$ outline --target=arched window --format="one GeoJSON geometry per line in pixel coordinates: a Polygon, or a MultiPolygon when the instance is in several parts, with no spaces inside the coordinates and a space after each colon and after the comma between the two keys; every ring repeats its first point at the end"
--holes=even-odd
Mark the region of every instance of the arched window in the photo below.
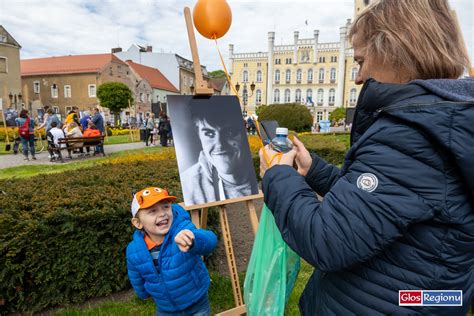
{"type": "Polygon", "coordinates": [[[275,89],[274,92],[274,103],[280,103],[280,93],[279,89],[275,89]]]}
{"type": "Polygon", "coordinates": [[[355,105],[355,104],[357,100],[357,90],[354,88],[350,90],[350,93],[349,102],[351,106],[355,105]]]}
{"type": "Polygon", "coordinates": [[[351,80],[354,81],[355,81],[358,73],[358,71],[357,67],[353,67],[351,73],[351,80]]]}
{"type": "Polygon", "coordinates": [[[280,82],[280,72],[281,71],[277,70],[275,72],[275,82],[278,83],[280,82]]]}
{"type": "Polygon", "coordinates": [[[257,105],[261,104],[262,94],[261,90],[256,90],[256,103],[257,105]]]}
{"type": "Polygon", "coordinates": [[[335,68],[331,68],[330,73],[330,82],[333,83],[335,82],[336,78],[336,70],[335,68]]]}
{"type": "Polygon", "coordinates": [[[291,93],[289,89],[286,89],[285,92],[284,98],[284,102],[287,103],[291,102],[291,93]]]}
{"type": "Polygon", "coordinates": [[[301,94],[302,94],[300,89],[297,89],[295,93],[295,101],[296,103],[300,103],[301,101],[301,94]]]}
{"type": "Polygon", "coordinates": [[[256,82],[262,82],[262,73],[259,69],[256,74],[256,82]]]}
{"type": "Polygon", "coordinates": [[[311,83],[313,79],[313,70],[311,69],[309,69],[307,75],[307,79],[308,83],[311,83]]]}
{"type": "Polygon", "coordinates": [[[296,77],[297,83],[300,83],[302,79],[302,71],[303,70],[299,69],[297,71],[296,77]]]}
{"type": "Polygon", "coordinates": [[[319,83],[323,83],[324,81],[324,76],[325,72],[324,68],[320,68],[322,69],[319,69],[319,83]]]}
{"type": "Polygon", "coordinates": [[[329,101],[328,99],[329,105],[334,105],[335,101],[335,88],[334,90],[333,88],[329,90],[329,101]]]}
{"type": "Polygon", "coordinates": [[[243,71],[243,80],[241,81],[245,82],[248,82],[248,71],[244,70],[246,71],[243,71]]]}
{"type": "Polygon", "coordinates": [[[289,70],[286,70],[286,74],[285,77],[286,79],[286,83],[290,83],[291,79],[291,70],[287,69],[289,70]]]}
{"type": "Polygon", "coordinates": [[[306,104],[309,105],[314,105],[314,102],[312,98],[312,89],[308,89],[306,92],[306,104]]]}
{"type": "Polygon", "coordinates": [[[318,106],[322,106],[323,105],[324,95],[324,90],[322,89],[318,89],[317,96],[317,102],[318,106]]]}

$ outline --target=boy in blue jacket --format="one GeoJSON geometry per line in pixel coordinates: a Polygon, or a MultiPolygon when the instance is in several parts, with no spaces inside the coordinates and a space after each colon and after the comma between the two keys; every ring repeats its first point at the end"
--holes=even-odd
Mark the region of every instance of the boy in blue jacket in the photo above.
{"type": "Polygon", "coordinates": [[[138,297],[142,299],[152,297],[155,302],[157,309],[156,315],[210,315],[210,309],[207,292],[210,284],[210,277],[201,257],[209,254],[217,245],[217,236],[209,230],[197,229],[191,221],[188,213],[180,206],[171,202],[176,201],[176,197],[170,196],[166,190],[156,187],[148,187],[135,194],[131,205],[132,217],[132,223],[137,229],[133,236],[133,241],[129,243],[126,252],[128,273],[130,281],[138,297]]]}

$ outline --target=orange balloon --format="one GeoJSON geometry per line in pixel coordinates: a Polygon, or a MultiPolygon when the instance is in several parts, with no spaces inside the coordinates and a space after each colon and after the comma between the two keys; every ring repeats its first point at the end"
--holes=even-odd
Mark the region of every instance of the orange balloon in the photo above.
{"type": "Polygon", "coordinates": [[[193,16],[194,24],[199,33],[203,36],[210,39],[216,39],[225,35],[229,29],[232,21],[232,15],[230,7],[225,0],[198,0],[198,1],[193,10],[193,16]]]}

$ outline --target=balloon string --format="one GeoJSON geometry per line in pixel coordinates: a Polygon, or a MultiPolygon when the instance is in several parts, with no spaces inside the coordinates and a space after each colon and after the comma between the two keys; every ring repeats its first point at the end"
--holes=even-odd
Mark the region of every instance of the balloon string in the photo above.
{"type": "Polygon", "coordinates": [[[218,46],[217,39],[215,35],[212,36],[216,44],[216,46],[218,53],[220,57],[221,62],[229,84],[233,91],[237,97],[239,101],[239,104],[243,104],[242,103],[238,94],[233,84],[232,83],[231,78],[228,72],[223,58],[218,46]]]}

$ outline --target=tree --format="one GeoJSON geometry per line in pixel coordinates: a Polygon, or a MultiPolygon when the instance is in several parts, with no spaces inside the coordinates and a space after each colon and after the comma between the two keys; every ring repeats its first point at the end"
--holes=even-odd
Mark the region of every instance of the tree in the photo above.
{"type": "Polygon", "coordinates": [[[290,103],[286,104],[273,104],[263,107],[259,112],[259,121],[270,120],[276,120],[281,127],[286,127],[290,130],[298,132],[310,131],[313,123],[313,118],[309,110],[306,106],[299,104],[290,103]]]}
{"type": "Polygon", "coordinates": [[[226,75],[224,71],[222,70],[218,70],[209,72],[208,73],[211,79],[219,78],[226,78],[226,75]]]}
{"type": "Polygon", "coordinates": [[[330,121],[336,121],[336,122],[340,120],[341,119],[345,119],[346,115],[346,109],[342,107],[339,107],[330,113],[329,117],[330,121]]]}
{"type": "Polygon", "coordinates": [[[99,99],[101,106],[108,108],[114,115],[117,118],[122,109],[129,107],[129,104],[132,104],[133,100],[132,92],[126,84],[118,82],[107,82],[99,86],[97,92],[97,98],[99,99]]]}

